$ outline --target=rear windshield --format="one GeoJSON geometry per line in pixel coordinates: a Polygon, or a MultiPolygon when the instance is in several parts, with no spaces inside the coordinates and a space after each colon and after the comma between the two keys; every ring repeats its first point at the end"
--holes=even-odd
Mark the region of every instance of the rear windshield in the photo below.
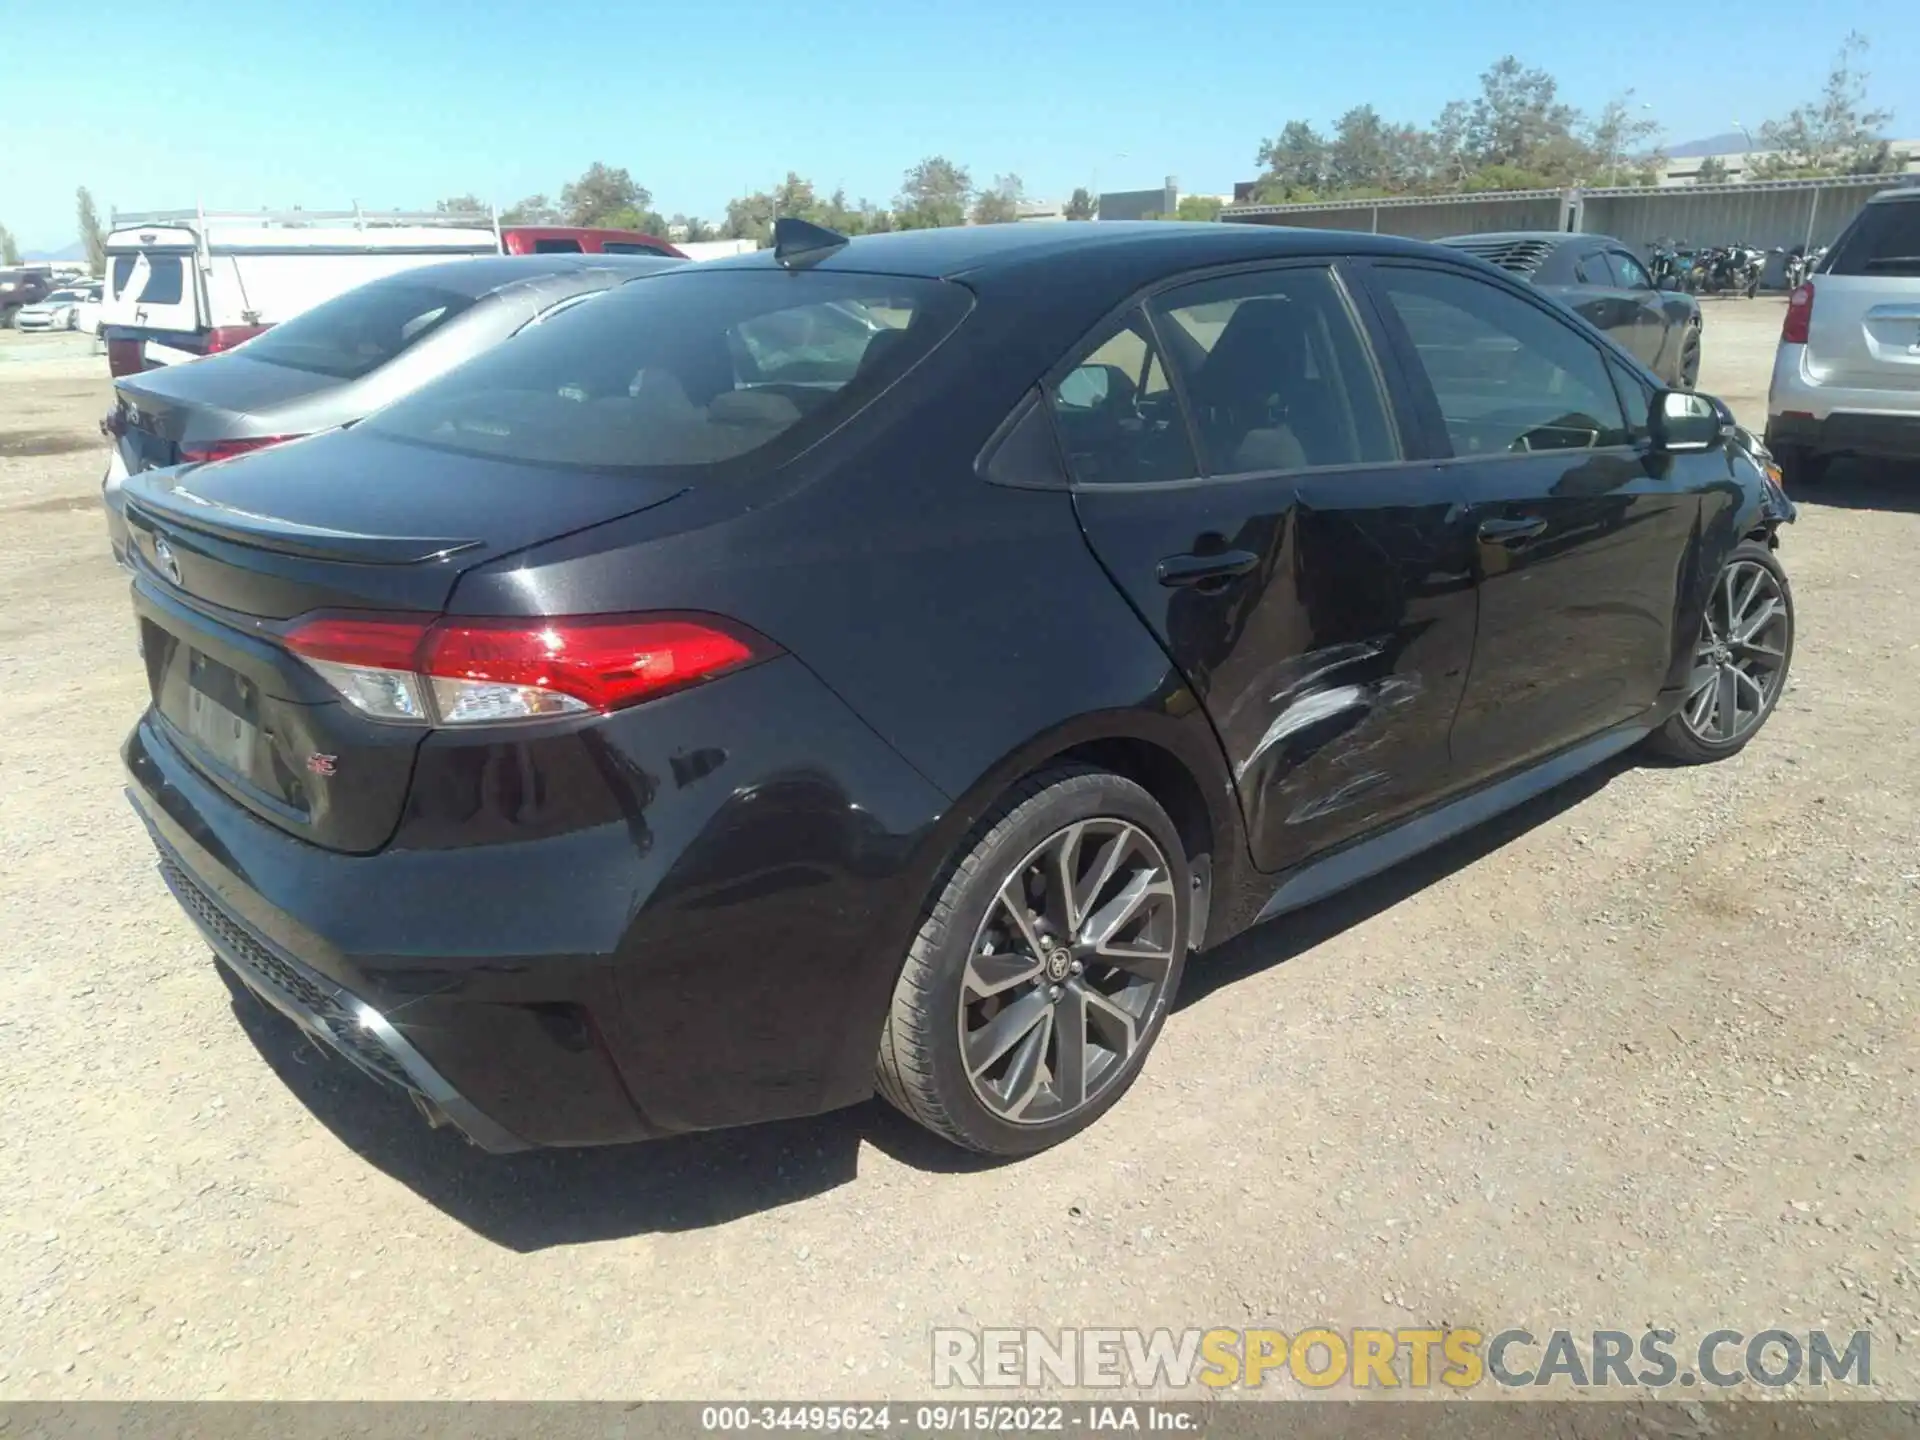
{"type": "Polygon", "coordinates": [[[473,297],[396,277],[363,285],[289,319],[248,342],[243,353],[250,359],[344,380],[358,379],[389,361],[476,303],[473,297]]]}
{"type": "Polygon", "coordinates": [[[112,255],[112,291],[115,298],[151,305],[173,305],[181,302],[185,293],[186,270],[183,256],[175,254],[122,251],[112,255]],[[137,293],[129,293],[129,285],[143,274],[137,293]],[[147,262],[144,271],[139,270],[139,263],[143,258],[147,262]]]}
{"type": "Polygon", "coordinates": [[[1826,273],[1847,276],[1872,275],[1920,275],[1920,199],[1866,205],[1835,246],[1824,269],[1826,273]]]}
{"type": "Polygon", "coordinates": [[[677,270],[618,288],[599,301],[560,313],[362,422],[377,433],[471,454],[609,470],[706,469],[738,461],[756,468],[781,464],[847,419],[954,328],[969,307],[969,291],[945,281],[816,271],[677,270]]]}

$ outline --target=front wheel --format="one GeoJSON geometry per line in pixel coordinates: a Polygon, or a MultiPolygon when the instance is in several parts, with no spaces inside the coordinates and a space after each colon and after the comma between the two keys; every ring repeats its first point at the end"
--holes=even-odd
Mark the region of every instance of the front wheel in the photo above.
{"type": "Polygon", "coordinates": [[[1677,378],[1679,388],[1690,391],[1696,388],[1701,362],[1701,343],[1699,333],[1695,331],[1689,334],[1685,341],[1677,378]]]}
{"type": "Polygon", "coordinates": [[[1775,707],[1787,681],[1794,643],[1795,617],[1789,579],[1771,549],[1764,542],[1746,541],[1734,550],[1716,581],[1703,620],[1685,696],[1677,710],[1648,741],[1653,750],[1684,763],[1703,763],[1735,755],[1757,734],[1775,707]]]}
{"type": "Polygon", "coordinates": [[[899,1110],[958,1146],[1003,1157],[1038,1152],[1087,1128],[1120,1098],[1136,1077],[1164,1021],[1185,963],[1192,900],[1188,863],[1176,829],[1153,797],[1131,780],[1103,771],[1074,767],[1047,771],[1022,783],[987,817],[934,897],[908,953],[880,1039],[877,1088],[899,1110]]]}

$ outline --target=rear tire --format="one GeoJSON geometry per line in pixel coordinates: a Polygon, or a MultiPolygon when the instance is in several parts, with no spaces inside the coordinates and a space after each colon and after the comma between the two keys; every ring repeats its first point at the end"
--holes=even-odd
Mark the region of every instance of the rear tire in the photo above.
{"type": "Polygon", "coordinates": [[[1734,549],[1714,584],[1698,642],[1687,693],[1675,713],[1647,739],[1650,751],[1685,764],[1709,763],[1739,753],[1763,727],[1784,690],[1790,670],[1795,632],[1795,616],[1789,579],[1768,544],[1749,539],[1734,549]]]}
{"type": "Polygon", "coordinates": [[[1132,1085],[1163,1025],[1184,968],[1193,899],[1188,864],[1176,829],[1160,805],[1138,784],[1108,772],[1073,765],[1044,771],[1017,785],[976,827],[959,860],[939,883],[907,956],[880,1039],[875,1079],[881,1094],[904,1114],[958,1146],[1006,1158],[1039,1152],[1092,1126],[1132,1085]]]}

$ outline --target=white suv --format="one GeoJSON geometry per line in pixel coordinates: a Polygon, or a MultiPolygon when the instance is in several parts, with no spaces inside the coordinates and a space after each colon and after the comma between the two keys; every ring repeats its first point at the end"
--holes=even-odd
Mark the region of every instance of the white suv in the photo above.
{"type": "Polygon", "coordinates": [[[1771,379],[1766,442],[1789,479],[1815,480],[1831,457],[1846,454],[1920,461],[1920,187],[1912,186],[1875,194],[1835,243],[1816,275],[1792,292],[1771,379]]]}

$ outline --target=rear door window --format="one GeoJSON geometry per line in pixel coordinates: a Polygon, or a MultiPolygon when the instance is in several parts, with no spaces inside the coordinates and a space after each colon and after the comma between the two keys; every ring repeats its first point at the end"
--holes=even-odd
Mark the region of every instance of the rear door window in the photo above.
{"type": "Polygon", "coordinates": [[[1208,472],[1217,475],[1395,462],[1400,453],[1380,384],[1358,328],[1330,271],[1322,266],[1298,266],[1199,282],[1163,294],[1152,302],[1189,400],[1208,472]]]}
{"type": "Polygon", "coordinates": [[[245,354],[249,359],[346,380],[356,379],[387,363],[476,303],[473,297],[397,277],[362,286],[323,303],[259,335],[247,344],[245,354]]]}
{"type": "Polygon", "coordinates": [[[1908,200],[1866,205],[1834,246],[1823,272],[1843,276],[1881,275],[1894,276],[1920,276],[1920,200],[1908,200]]]}
{"type": "Polygon", "coordinates": [[[534,253],[580,253],[583,247],[577,238],[537,238],[534,243],[534,253]]]}
{"type": "Polygon", "coordinates": [[[1186,424],[1146,315],[1136,308],[1093,344],[1083,358],[1048,389],[1047,395],[1073,480],[1084,485],[1147,484],[1191,478],[1200,472],[1186,424]]]}
{"type": "Polygon", "coordinates": [[[927,279],[817,271],[674,270],[639,284],[623,285],[588,305],[562,311],[363,422],[371,432],[455,451],[541,463],[625,471],[769,469],[805,448],[860,410],[951,331],[970,308],[970,292],[957,284],[927,279]]]}

